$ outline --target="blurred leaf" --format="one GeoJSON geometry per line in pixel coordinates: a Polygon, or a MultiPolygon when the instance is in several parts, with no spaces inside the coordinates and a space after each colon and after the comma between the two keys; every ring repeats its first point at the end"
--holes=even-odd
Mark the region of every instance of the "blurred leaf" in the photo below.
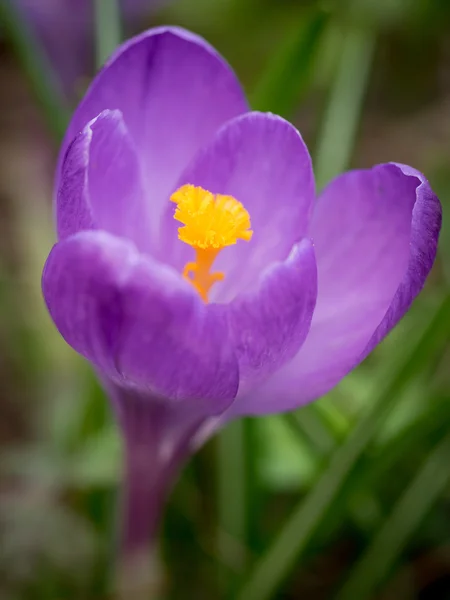
{"type": "MultiPolygon", "coordinates": [[[[450,406],[447,395],[433,395],[425,407],[425,412],[417,415],[393,435],[387,438],[383,435],[385,427],[390,424],[397,403],[379,432],[371,448],[368,448],[360,462],[347,480],[344,491],[339,494],[334,503],[334,510],[320,525],[320,531],[325,532],[335,530],[342,522],[342,513],[347,510],[351,518],[365,538],[377,529],[384,515],[383,502],[376,497],[382,498],[385,491],[403,485],[403,481],[415,467],[417,457],[428,451],[442,434],[450,417],[450,406]],[[392,478],[393,473],[402,473],[399,477],[392,478]]],[[[418,386],[415,378],[399,396],[401,404],[408,399],[409,393],[418,386]]],[[[423,398],[426,393],[426,385],[419,385],[423,398]]]]}
{"type": "Polygon", "coordinates": [[[327,20],[329,14],[319,9],[308,11],[301,26],[295,21],[292,25],[292,30],[287,32],[284,44],[273,55],[271,62],[265,70],[262,78],[250,98],[253,109],[263,111],[268,111],[285,116],[290,116],[299,104],[301,96],[307,89],[311,75],[316,55],[327,20]]]}
{"type": "Polygon", "coordinates": [[[97,435],[92,435],[88,438],[74,451],[64,453],[62,448],[48,445],[42,441],[29,446],[19,446],[3,453],[2,459],[2,471],[4,475],[16,477],[28,482],[35,482],[43,486],[49,486],[63,493],[69,490],[93,487],[110,487],[118,484],[121,465],[121,441],[118,431],[113,427],[105,429],[97,435]]]}
{"type": "Polygon", "coordinates": [[[86,440],[82,448],[73,458],[72,467],[70,471],[70,482],[72,486],[81,488],[110,487],[115,486],[119,483],[121,468],[121,456],[122,448],[121,439],[118,432],[114,427],[105,429],[96,436],[92,436],[86,440]]]}
{"type": "Polygon", "coordinates": [[[48,578],[49,572],[43,574],[42,569],[44,563],[53,574],[61,570],[71,577],[72,584],[77,590],[84,585],[89,576],[89,569],[97,549],[98,539],[90,524],[83,516],[76,514],[60,503],[54,489],[36,484],[10,490],[0,494],[0,521],[2,536],[0,547],[0,575],[2,582],[2,589],[9,583],[20,588],[31,581],[42,583],[42,577],[48,578]]]}
{"type": "Polygon", "coordinates": [[[409,386],[397,399],[389,418],[382,430],[377,437],[377,442],[381,444],[389,442],[410,425],[423,417],[430,408],[423,400],[429,392],[427,388],[427,382],[425,379],[421,380],[415,380],[413,385],[409,386]]]}
{"type": "Polygon", "coordinates": [[[363,555],[352,570],[351,574],[337,595],[337,600],[365,600],[373,597],[373,593],[378,584],[383,580],[399,557],[401,553],[417,526],[443,491],[450,481],[450,471],[448,467],[450,456],[450,435],[447,435],[430,454],[412,481],[394,507],[390,515],[382,525],[363,555]]]}
{"type": "MultiPolygon", "coordinates": [[[[216,439],[217,459],[217,553],[223,565],[233,563],[229,553],[234,554],[236,544],[246,547],[248,543],[248,487],[249,483],[248,460],[246,438],[246,431],[244,419],[240,419],[231,422],[220,432],[216,439]]],[[[221,586],[225,595],[232,592],[233,581],[227,575],[221,578],[221,586]]],[[[240,564],[242,570],[245,566],[245,555],[241,555],[240,564]]]]}
{"type": "MultiPolygon", "coordinates": [[[[444,216],[450,208],[450,163],[446,155],[442,163],[436,166],[433,174],[431,178],[433,187],[435,191],[440,198],[443,205],[444,216]]],[[[448,286],[450,284],[450,261],[448,258],[450,255],[450,224],[449,219],[444,218],[439,240],[440,252],[438,259],[441,265],[442,270],[448,286]]]]}
{"type": "Polygon", "coordinates": [[[119,0],[94,0],[95,12],[96,50],[96,63],[98,68],[102,67],[105,62],[115,49],[121,43],[121,20],[119,0]]]}
{"type": "Polygon", "coordinates": [[[279,415],[267,418],[259,419],[256,423],[259,436],[264,442],[260,447],[260,451],[258,455],[258,462],[262,480],[271,488],[275,490],[290,490],[305,487],[305,483],[310,483],[316,473],[317,457],[308,440],[299,437],[296,424],[290,427],[287,420],[279,415]]]}
{"type": "Polygon", "coordinates": [[[358,29],[350,28],[345,34],[342,47],[340,60],[323,120],[319,141],[315,154],[315,171],[318,190],[334,177],[347,168],[351,157],[360,116],[361,109],[366,90],[375,44],[375,34],[373,29],[358,29]]]}
{"type": "Polygon", "coordinates": [[[448,394],[434,395],[429,400],[430,404],[425,413],[419,415],[392,438],[387,441],[378,441],[369,456],[369,460],[365,466],[364,471],[359,478],[359,485],[374,486],[379,480],[385,476],[389,477],[399,461],[403,458],[409,461],[413,450],[430,437],[433,441],[444,433],[450,420],[450,405],[448,394]]]}
{"type": "Polygon", "coordinates": [[[416,0],[351,0],[350,5],[352,18],[370,24],[374,23],[379,26],[392,26],[397,24],[410,17],[414,5],[417,4],[416,0]]]}
{"type": "Polygon", "coordinates": [[[1,0],[0,5],[0,25],[13,47],[30,82],[36,97],[42,108],[50,128],[58,140],[62,139],[68,122],[68,113],[66,109],[58,82],[49,62],[20,13],[15,0],[1,0]]]}

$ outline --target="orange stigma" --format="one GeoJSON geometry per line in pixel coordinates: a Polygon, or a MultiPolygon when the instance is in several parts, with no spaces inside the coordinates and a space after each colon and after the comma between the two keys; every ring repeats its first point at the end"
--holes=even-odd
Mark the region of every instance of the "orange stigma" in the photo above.
{"type": "Polygon", "coordinates": [[[250,241],[253,234],[249,214],[241,203],[231,196],[214,194],[202,188],[187,184],[179,188],[171,197],[171,201],[178,204],[174,214],[175,219],[184,225],[177,230],[179,239],[193,247],[196,253],[195,262],[188,262],[184,268],[183,275],[197,290],[203,300],[207,302],[210,289],[213,284],[224,279],[225,275],[221,272],[211,273],[212,265],[219,252],[226,246],[233,245],[240,239],[250,241]]]}

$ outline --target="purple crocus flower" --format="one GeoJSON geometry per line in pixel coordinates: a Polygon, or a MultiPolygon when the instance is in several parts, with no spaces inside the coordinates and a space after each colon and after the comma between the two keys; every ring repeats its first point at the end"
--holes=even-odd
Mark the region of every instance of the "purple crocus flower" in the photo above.
{"type": "Polygon", "coordinates": [[[53,247],[43,272],[43,292],[52,318],[65,340],[94,365],[112,400],[124,432],[128,470],[128,509],[125,519],[125,550],[138,551],[155,530],[166,491],[202,427],[237,417],[291,410],[324,394],[360,363],[406,312],[424,284],[434,261],[441,221],[441,205],[422,174],[408,166],[390,163],[340,175],[316,198],[311,159],[298,130],[276,115],[250,112],[239,83],[227,63],[204,40],[182,29],[165,27],[150,30],[122,45],[95,79],[73,117],[62,146],[57,177],[56,212],[58,243],[53,247]]]}

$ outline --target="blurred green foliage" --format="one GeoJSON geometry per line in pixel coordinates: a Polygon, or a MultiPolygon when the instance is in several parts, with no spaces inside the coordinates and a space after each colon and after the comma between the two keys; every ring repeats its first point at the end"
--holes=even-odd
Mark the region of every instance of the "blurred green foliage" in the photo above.
{"type": "MultiPolygon", "coordinates": [[[[187,466],[169,504],[164,525],[163,543],[168,599],[229,598],[260,600],[271,598],[361,600],[376,598],[436,600],[450,597],[449,428],[450,422],[449,335],[450,231],[444,218],[440,255],[427,288],[399,326],[368,359],[325,398],[290,415],[243,421],[208,444],[187,466]]],[[[107,598],[115,534],[116,494],[121,472],[121,444],[103,394],[88,366],[65,345],[51,324],[40,296],[40,271],[53,239],[50,207],[52,167],[65,113],[45,76],[50,66],[34,52],[37,44],[3,4],[0,12],[2,31],[0,62],[2,89],[18,87],[27,79],[25,127],[16,114],[15,97],[2,108],[0,158],[1,253],[0,258],[0,371],[2,378],[0,433],[0,598],[107,598]],[[48,152],[48,164],[36,168],[36,156],[48,152]],[[26,169],[28,186],[18,180],[26,169]]],[[[450,202],[450,4],[445,0],[331,0],[322,2],[294,0],[183,0],[171,2],[143,21],[141,27],[167,22],[179,24],[204,35],[224,54],[240,76],[255,108],[277,112],[294,121],[310,145],[320,186],[343,169],[392,160],[409,163],[426,172],[441,198],[445,213],[450,202]]]]}

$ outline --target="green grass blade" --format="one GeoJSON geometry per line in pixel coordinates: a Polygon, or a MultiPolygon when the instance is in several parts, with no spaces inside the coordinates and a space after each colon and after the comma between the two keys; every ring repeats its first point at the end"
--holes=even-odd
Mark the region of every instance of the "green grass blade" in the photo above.
{"type": "Polygon", "coordinates": [[[367,447],[395,401],[395,397],[402,391],[410,378],[416,375],[434,360],[436,356],[447,342],[450,331],[450,297],[445,297],[420,337],[415,343],[405,343],[405,355],[402,363],[391,379],[380,390],[346,440],[334,453],[329,464],[314,488],[299,504],[282,528],[278,536],[266,553],[259,561],[238,596],[236,600],[267,600],[273,595],[294,564],[301,556],[311,538],[325,516],[329,513],[340,490],[347,480],[358,460],[367,447]]]}
{"type": "MultiPolygon", "coordinates": [[[[245,569],[245,551],[247,544],[248,531],[247,512],[248,503],[247,499],[248,485],[247,461],[246,424],[243,418],[229,423],[225,429],[220,432],[217,438],[217,519],[218,528],[217,552],[221,565],[236,567],[238,564],[240,569],[245,569]],[[240,556],[236,561],[236,554],[240,556]]],[[[224,570],[220,569],[219,578],[219,584],[224,595],[228,597],[234,585],[229,573],[224,570]]]]}
{"type": "Polygon", "coordinates": [[[245,434],[244,420],[240,419],[232,422],[221,432],[217,439],[219,469],[218,474],[218,510],[220,518],[220,526],[230,535],[238,540],[242,540],[246,529],[245,500],[245,434]]]}
{"type": "Polygon", "coordinates": [[[102,66],[114,50],[119,44],[121,40],[121,31],[120,8],[118,0],[95,0],[95,18],[96,40],[96,64],[99,69],[102,66]]]}
{"type": "Polygon", "coordinates": [[[268,66],[263,77],[250,97],[251,105],[255,110],[270,111],[288,117],[298,105],[303,92],[307,89],[312,72],[315,59],[328,18],[327,12],[315,9],[306,17],[304,25],[300,27],[295,22],[291,31],[287,32],[285,41],[268,66]]]}
{"type": "Polygon", "coordinates": [[[337,595],[337,600],[367,600],[373,597],[373,593],[376,587],[385,577],[398,558],[413,533],[423,518],[442,493],[450,480],[450,470],[448,466],[450,454],[450,433],[432,451],[411,483],[394,507],[393,511],[383,524],[367,549],[352,571],[349,578],[337,595]]]}
{"type": "Polygon", "coordinates": [[[321,419],[317,411],[315,411],[313,405],[307,405],[301,409],[281,415],[290,428],[305,441],[309,444],[316,457],[320,459],[328,458],[331,453],[334,449],[337,443],[336,438],[325,423],[321,419]]]}
{"type": "Polygon", "coordinates": [[[442,430],[450,420],[450,404],[448,400],[448,394],[444,393],[443,395],[432,398],[430,402],[431,406],[425,414],[421,414],[394,438],[383,445],[381,449],[373,455],[364,473],[360,476],[359,484],[368,487],[376,486],[389,471],[395,468],[397,462],[406,456],[410,455],[412,450],[419,444],[426,443],[426,440],[432,438],[433,441],[442,435],[442,430]]]}
{"type": "Polygon", "coordinates": [[[350,161],[364,97],[367,86],[375,45],[375,35],[373,31],[362,29],[350,29],[345,35],[340,60],[328,104],[326,108],[318,145],[316,149],[315,171],[318,190],[330,180],[348,167],[350,161]]]}

